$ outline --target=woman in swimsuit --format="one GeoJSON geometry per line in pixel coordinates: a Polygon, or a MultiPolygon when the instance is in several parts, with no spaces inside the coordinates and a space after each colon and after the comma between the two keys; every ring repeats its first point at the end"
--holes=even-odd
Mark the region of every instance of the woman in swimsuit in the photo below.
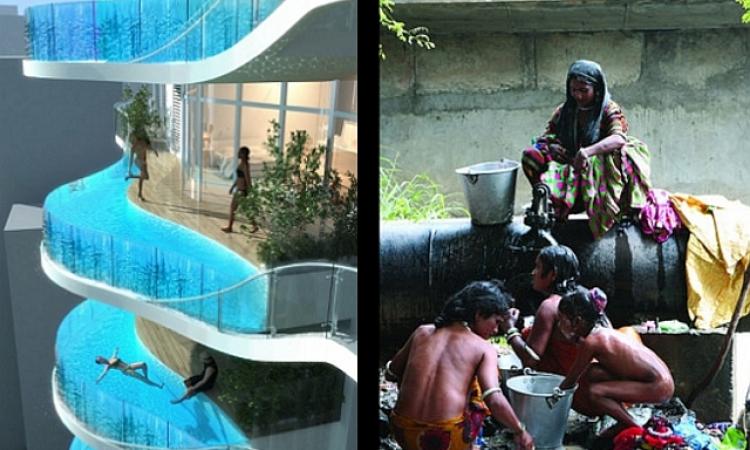
{"type": "Polygon", "coordinates": [[[159,384],[153,381],[148,378],[148,368],[146,362],[140,362],[128,363],[122,360],[118,355],[119,351],[119,347],[116,347],[111,357],[107,358],[98,355],[95,359],[95,363],[106,366],[96,380],[97,385],[112,368],[120,371],[124,374],[133,377],[151,385],[161,388],[163,387],[163,383],[159,384]],[[135,371],[141,369],[142,375],[135,371]]]}
{"type": "MultiPolygon", "coordinates": [[[[229,225],[222,228],[222,231],[229,233],[233,232],[233,225],[235,217],[235,213],[241,198],[247,196],[249,189],[252,185],[249,166],[250,149],[245,145],[238,150],[238,157],[239,161],[236,171],[236,178],[229,190],[229,195],[233,194],[230,208],[229,225]]],[[[256,225],[251,232],[258,230],[256,225]]]]}
{"type": "Polygon", "coordinates": [[[131,150],[128,174],[125,178],[125,180],[132,178],[138,178],[138,198],[143,201],[146,201],[142,194],[143,181],[149,179],[149,174],[147,164],[147,150],[151,149],[158,158],[158,153],[151,146],[150,138],[144,133],[133,132],[130,136],[131,150]],[[133,175],[131,171],[133,162],[135,158],[135,163],[139,170],[139,175],[133,175]]]}

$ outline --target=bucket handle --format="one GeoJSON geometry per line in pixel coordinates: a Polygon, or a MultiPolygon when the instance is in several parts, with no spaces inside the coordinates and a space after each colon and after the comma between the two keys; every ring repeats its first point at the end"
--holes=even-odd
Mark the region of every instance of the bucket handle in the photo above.
{"type": "Polygon", "coordinates": [[[523,374],[527,376],[534,376],[539,374],[535,371],[535,370],[530,367],[525,367],[523,370],[523,374]]]}
{"type": "Polygon", "coordinates": [[[470,183],[470,184],[475,185],[478,180],[478,175],[476,174],[466,173],[465,175],[470,183]]]}
{"type": "Polygon", "coordinates": [[[551,396],[546,398],[545,399],[546,402],[549,409],[552,409],[559,401],[564,395],[564,393],[559,387],[555,387],[551,396]]]}

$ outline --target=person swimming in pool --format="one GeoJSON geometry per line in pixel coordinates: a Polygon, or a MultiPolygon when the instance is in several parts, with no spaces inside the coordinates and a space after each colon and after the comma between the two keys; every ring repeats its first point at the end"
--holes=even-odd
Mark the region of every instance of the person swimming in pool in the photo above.
{"type": "Polygon", "coordinates": [[[148,378],[148,368],[146,362],[137,362],[129,364],[118,357],[119,347],[116,347],[111,357],[107,358],[98,355],[95,359],[96,364],[105,365],[103,370],[96,380],[97,385],[106,375],[110,369],[120,370],[124,374],[131,376],[144,382],[151,385],[163,388],[163,383],[161,384],[156,383],[148,378]],[[135,372],[140,369],[142,374],[135,372]]]}

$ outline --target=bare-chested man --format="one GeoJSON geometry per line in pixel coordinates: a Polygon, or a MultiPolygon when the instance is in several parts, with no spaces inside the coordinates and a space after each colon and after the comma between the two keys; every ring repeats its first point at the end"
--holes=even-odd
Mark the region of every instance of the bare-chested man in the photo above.
{"type": "Polygon", "coordinates": [[[449,450],[468,449],[475,438],[485,414],[480,399],[486,403],[495,419],[507,426],[515,433],[515,442],[520,450],[534,449],[533,440],[515,414],[498,386],[497,352],[486,339],[497,333],[498,325],[507,319],[512,298],[498,281],[472,282],[449,299],[434,325],[425,325],[418,327],[388,365],[388,375],[399,380],[400,395],[391,417],[391,424],[396,440],[404,450],[418,450],[430,442],[441,442],[449,450]],[[478,398],[479,386],[484,394],[478,398]],[[477,397],[472,398],[473,390],[477,397]]]}
{"type": "Polygon", "coordinates": [[[578,355],[560,388],[567,389],[575,385],[580,378],[585,377],[588,381],[579,388],[586,399],[587,410],[578,411],[590,416],[609,415],[619,421],[616,425],[601,433],[602,437],[613,437],[623,429],[637,424],[624,408],[621,402],[634,403],[660,403],[669,399],[674,393],[674,383],[669,368],[653,351],[616,330],[599,326],[597,322],[603,313],[607,300],[601,291],[594,289],[590,291],[582,287],[562,297],[559,303],[559,328],[563,335],[578,346],[578,355]]]}

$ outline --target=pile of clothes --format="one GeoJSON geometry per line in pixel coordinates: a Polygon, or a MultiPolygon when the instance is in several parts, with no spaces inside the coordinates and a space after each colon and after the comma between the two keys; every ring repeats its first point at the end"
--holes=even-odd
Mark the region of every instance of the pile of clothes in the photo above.
{"type": "Polygon", "coordinates": [[[642,427],[633,427],[625,429],[614,438],[614,450],[635,450],[639,449],[652,450],[666,449],[683,450],[743,450],[747,448],[747,440],[743,430],[729,422],[722,422],[705,425],[698,423],[692,415],[685,415],[676,423],[671,422],[661,415],[655,415],[642,427]]]}

